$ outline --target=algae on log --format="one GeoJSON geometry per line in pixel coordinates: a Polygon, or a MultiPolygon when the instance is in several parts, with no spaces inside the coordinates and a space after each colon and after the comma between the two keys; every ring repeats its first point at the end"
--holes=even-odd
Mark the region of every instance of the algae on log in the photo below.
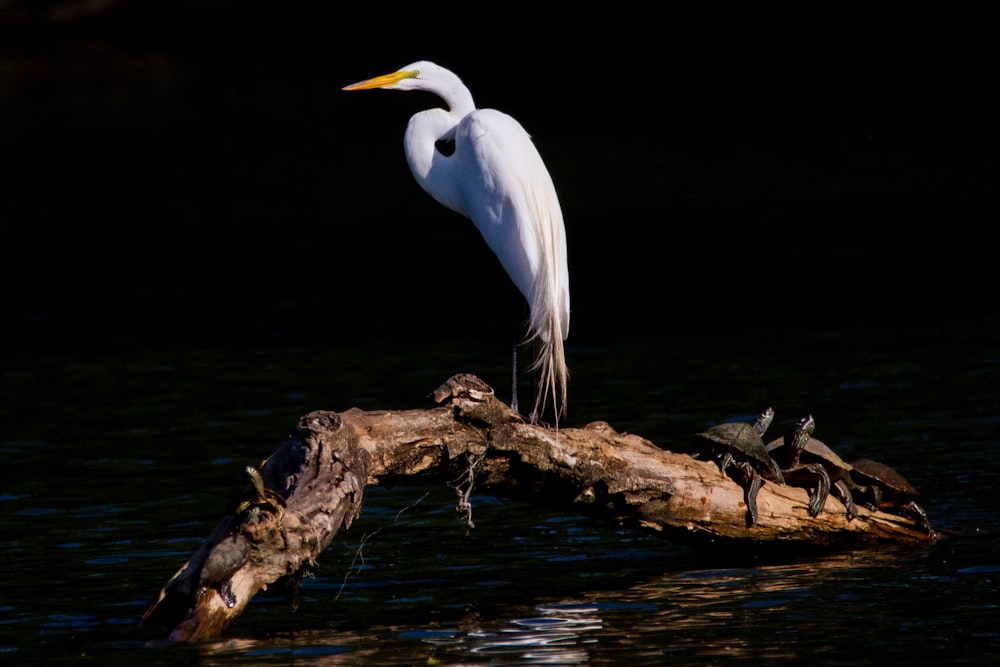
{"type": "Polygon", "coordinates": [[[238,616],[257,592],[281,581],[294,591],[341,527],[348,529],[361,510],[364,486],[418,474],[431,482],[466,475],[477,491],[585,513],[669,538],[712,548],[739,543],[756,549],[806,547],[836,548],[881,541],[924,543],[934,539],[908,518],[859,508],[860,515],[850,522],[835,500],[815,519],[807,513],[808,493],[801,488],[767,482],[757,495],[758,520],[748,528],[743,489],[711,463],[662,449],[640,436],[617,432],[602,420],[579,428],[552,428],[528,423],[495,397],[492,389],[474,375],[462,374],[450,378],[432,394],[438,407],[399,411],[317,411],[301,417],[293,434],[259,467],[267,497],[284,498],[284,505],[262,499],[252,483],[183,567],[165,585],[143,617],[143,623],[171,626],[170,639],[184,641],[215,638],[238,616]]]}

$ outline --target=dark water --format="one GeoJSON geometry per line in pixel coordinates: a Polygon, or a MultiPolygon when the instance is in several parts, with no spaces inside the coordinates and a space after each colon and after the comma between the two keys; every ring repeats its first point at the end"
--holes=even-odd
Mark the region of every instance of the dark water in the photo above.
{"type": "MultiPolygon", "coordinates": [[[[677,106],[665,111],[657,91],[622,85],[616,96],[582,85],[591,76],[638,85],[630,54],[603,55],[590,69],[543,62],[544,71],[568,72],[569,84],[476,76],[501,64],[471,61],[463,51],[413,52],[413,45],[331,43],[326,27],[304,27],[301,42],[287,19],[279,42],[259,38],[263,23],[187,26],[184,39],[115,27],[6,32],[0,56],[0,139],[5,157],[0,185],[0,249],[5,347],[0,358],[0,551],[7,559],[0,595],[0,656],[12,664],[87,662],[99,664],[753,664],[815,660],[825,664],[993,664],[1000,656],[1000,502],[1000,310],[989,241],[997,220],[996,131],[957,97],[945,116],[916,104],[904,70],[883,97],[875,77],[840,83],[836,105],[750,97],[738,115],[722,91],[699,84],[731,70],[706,63],[675,80],[677,106]],[[602,419],[675,451],[704,426],[774,406],[783,424],[811,412],[819,435],[846,457],[868,456],[890,462],[923,492],[923,506],[944,537],[933,545],[751,560],[738,553],[708,553],[592,520],[489,496],[474,496],[475,530],[467,532],[448,487],[368,488],[362,517],[325,552],[296,612],[277,594],[261,594],[218,643],[164,646],[165,629],[138,627],[139,616],[245,485],[244,467],[264,459],[308,411],[422,407],[433,389],[455,372],[474,372],[507,396],[506,323],[498,270],[471,225],[448,215],[413,185],[399,148],[405,118],[429,100],[377,93],[344,101],[339,86],[429,56],[460,68],[478,98],[516,113],[532,129],[560,189],[568,223],[574,293],[569,424],[602,419]],[[606,132],[586,128],[593,116],[609,121],[606,132]],[[552,115],[579,102],[576,116],[552,115]]],[[[762,85],[769,95],[786,88],[776,79],[762,85]]],[[[809,78],[798,94],[819,95],[809,78]]]]}
{"type": "MultiPolygon", "coordinates": [[[[451,488],[369,488],[362,518],[325,552],[296,612],[278,595],[261,594],[221,641],[193,648],[161,647],[163,629],[138,627],[138,618],[159,588],[188,557],[245,483],[242,468],[268,455],[301,415],[314,408],[420,406],[435,382],[428,367],[387,388],[337,377],[366,377],[357,360],[370,350],[309,348],[203,349],[8,362],[3,373],[4,472],[2,550],[9,558],[0,616],[0,649],[22,663],[83,655],[103,664],[326,662],[554,664],[617,662],[746,663],[817,656],[824,662],[921,662],[986,664],[1000,653],[1000,528],[994,495],[998,473],[995,406],[1000,363],[993,341],[970,340],[949,352],[933,342],[896,352],[832,353],[819,361],[763,359],[764,371],[739,347],[685,340],[684,353],[664,351],[659,341],[573,351],[577,419],[597,417],[670,446],[706,423],[768,400],[796,415],[807,402],[843,454],[876,456],[893,463],[925,493],[924,508],[945,536],[934,546],[876,549],[766,562],[748,561],[739,554],[706,553],[599,522],[491,497],[474,497],[476,530],[464,530],[451,488]],[[705,357],[726,358],[724,380],[706,373],[695,389],[671,377],[698,373],[705,357]],[[754,391],[721,391],[727,381],[754,391]]],[[[457,349],[441,362],[441,376],[474,363],[476,352],[457,349]]]]}

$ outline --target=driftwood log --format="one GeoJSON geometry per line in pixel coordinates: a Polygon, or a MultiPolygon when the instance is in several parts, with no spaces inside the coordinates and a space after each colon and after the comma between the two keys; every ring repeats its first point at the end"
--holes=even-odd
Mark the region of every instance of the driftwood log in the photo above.
{"type": "Polygon", "coordinates": [[[654,532],[667,538],[717,548],[737,544],[748,549],[843,548],[875,542],[926,543],[935,538],[910,519],[859,507],[859,516],[850,523],[834,498],[816,518],[808,515],[806,489],[766,482],[757,498],[759,519],[748,528],[743,489],[719,470],[719,465],[665,450],[636,435],[617,432],[605,422],[594,422],[582,428],[550,428],[528,423],[495,397],[492,389],[473,375],[455,375],[432,394],[438,407],[401,411],[318,411],[302,416],[293,434],[260,466],[263,494],[251,484],[183,567],[167,582],[143,617],[144,623],[169,627],[171,640],[188,641],[217,637],[239,615],[258,591],[282,582],[293,592],[341,527],[347,529],[361,512],[364,487],[418,474],[432,480],[452,480],[463,474],[469,482],[464,490],[518,498],[616,521],[621,525],[654,532]]]}

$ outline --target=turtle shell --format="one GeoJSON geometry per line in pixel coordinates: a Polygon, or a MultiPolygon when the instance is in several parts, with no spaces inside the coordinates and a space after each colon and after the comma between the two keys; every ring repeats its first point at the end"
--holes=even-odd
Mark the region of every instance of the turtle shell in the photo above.
{"type": "Polygon", "coordinates": [[[915,497],[920,495],[917,489],[899,473],[887,465],[867,458],[863,458],[851,462],[853,469],[851,475],[857,483],[874,482],[902,496],[915,497]]]}
{"type": "Polygon", "coordinates": [[[780,472],[766,448],[761,436],[751,423],[743,422],[725,422],[711,427],[705,431],[697,434],[698,437],[720,446],[735,457],[740,457],[746,460],[770,477],[777,476],[780,480],[780,472]]]}

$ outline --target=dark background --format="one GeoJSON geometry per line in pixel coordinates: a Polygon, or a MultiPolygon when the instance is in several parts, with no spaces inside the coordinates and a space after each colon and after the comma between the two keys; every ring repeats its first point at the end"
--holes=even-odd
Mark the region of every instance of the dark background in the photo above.
{"type": "Polygon", "coordinates": [[[568,650],[598,663],[631,662],[660,653],[676,665],[813,655],[869,664],[984,663],[996,653],[998,419],[1000,380],[994,250],[998,165],[995,18],[907,6],[895,14],[839,4],[802,10],[664,9],[667,4],[364,3],[0,0],[0,333],[0,450],[4,455],[0,550],[9,560],[0,608],[0,644],[22,664],[56,664],[83,654],[106,665],[264,661],[285,654],[301,662],[347,651],[398,664],[456,655],[464,662],[503,651],[568,650]],[[413,409],[452,372],[475,372],[507,400],[507,327],[503,275],[473,225],[438,205],[414,183],[401,150],[408,115],[437,101],[430,95],[381,91],[343,93],[341,86],[427,58],[456,70],[481,104],[510,112],[532,133],[559,189],[567,225],[572,286],[568,428],[600,420],[680,453],[706,425],[776,408],[775,434],[805,413],[816,416],[818,436],[844,455],[886,460],[914,483],[936,528],[956,532],[929,549],[868,551],[756,565],[726,552],[711,560],[647,536],[478,494],[470,535],[443,494],[415,507],[427,484],[368,487],[363,517],[323,555],[297,615],[279,595],[258,596],[224,643],[151,653],[133,628],[150,600],[246,486],[245,465],[259,463],[310,410],[413,409]]]}
{"type": "Polygon", "coordinates": [[[341,92],[341,86],[427,58],[458,72],[478,102],[511,113],[532,133],[560,192],[570,247],[574,345],[659,332],[732,332],[851,324],[892,335],[968,320],[987,328],[996,324],[997,291],[992,246],[997,214],[996,50],[982,15],[872,15],[869,11],[686,14],[645,5],[543,10],[541,5],[420,6],[385,3],[318,9],[307,3],[165,2],[135,0],[103,3],[0,3],[0,284],[9,354],[52,349],[311,340],[348,341],[373,335],[437,336],[458,331],[505,333],[502,274],[472,225],[432,201],[412,180],[402,152],[402,133],[409,115],[438,101],[424,93],[341,92]]]}

